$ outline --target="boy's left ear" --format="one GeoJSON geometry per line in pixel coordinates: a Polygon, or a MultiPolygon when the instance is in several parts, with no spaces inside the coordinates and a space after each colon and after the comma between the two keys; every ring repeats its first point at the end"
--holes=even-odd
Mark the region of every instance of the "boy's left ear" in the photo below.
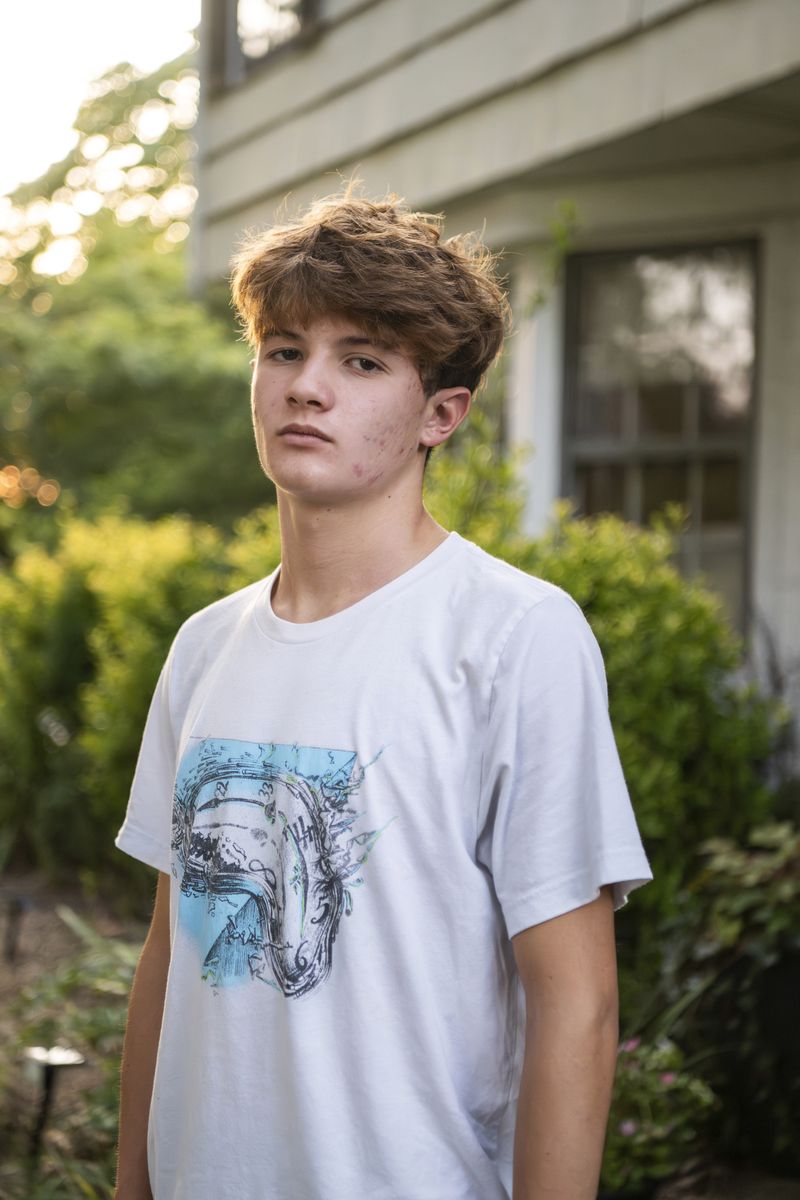
{"type": "Polygon", "coordinates": [[[468,415],[471,403],[471,392],[465,387],[442,388],[428,399],[428,415],[420,435],[420,443],[428,447],[439,445],[448,439],[468,415]]]}

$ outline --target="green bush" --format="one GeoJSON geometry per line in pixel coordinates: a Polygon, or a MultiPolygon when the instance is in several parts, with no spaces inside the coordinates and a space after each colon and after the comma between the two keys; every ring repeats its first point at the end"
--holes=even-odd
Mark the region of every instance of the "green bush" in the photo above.
{"type": "Polygon", "coordinates": [[[148,523],[139,518],[107,514],[94,523],[74,518],[62,518],[59,543],[51,554],[38,546],[28,547],[0,577],[0,622],[4,630],[0,659],[0,687],[11,700],[0,713],[0,814],[7,846],[18,862],[38,866],[54,879],[78,875],[86,886],[102,886],[104,878],[113,879],[115,894],[144,905],[150,902],[148,869],[113,851],[112,841],[122,820],[153,687],[171,641],[183,620],[212,601],[269,573],[280,559],[276,509],[269,506],[242,519],[228,542],[216,529],[175,516],[148,523]]]}
{"type": "Polygon", "coordinates": [[[463,536],[477,543],[489,552],[512,562],[521,557],[527,542],[521,531],[524,502],[524,493],[518,468],[521,456],[504,456],[500,451],[497,420],[481,408],[473,408],[466,424],[462,425],[448,444],[446,452],[439,450],[431,458],[425,481],[425,501],[428,511],[444,528],[457,530],[463,536]]]}
{"type": "Polygon", "coordinates": [[[0,825],[4,832],[6,854],[17,852],[53,872],[61,859],[78,863],[90,829],[79,802],[80,763],[71,737],[80,724],[80,687],[92,677],[93,667],[87,636],[96,619],[96,606],[82,570],[65,555],[50,555],[35,546],[16,559],[12,572],[0,573],[0,625],[4,631],[0,647],[0,687],[5,700],[0,709],[0,825]]]}
{"type": "Polygon", "coordinates": [[[738,843],[731,838],[712,838],[700,848],[706,863],[677,898],[677,916],[660,931],[667,946],[660,994],[664,1008],[648,1022],[649,1036],[673,1035],[697,1064],[721,1100],[714,1140],[729,1158],[746,1158],[778,1173],[800,1172],[800,1148],[797,1137],[797,1114],[800,1109],[800,1044],[797,1037],[797,1001],[800,994],[800,829],[790,821],[759,826],[738,843]]]}
{"type": "Polygon", "coordinates": [[[682,1050],[667,1038],[654,1043],[644,1042],[637,1038],[624,1041],[620,1046],[601,1176],[602,1187],[617,1196],[636,1194],[676,1173],[689,1158],[706,1148],[710,1117],[718,1102],[707,1084],[687,1070],[682,1050]]]}
{"type": "MultiPolygon", "coordinates": [[[[184,518],[170,518],[148,525],[142,521],[107,518],[96,525],[73,527],[65,545],[73,555],[85,554],[88,585],[95,598],[97,618],[87,640],[95,669],[91,680],[82,687],[80,699],[81,722],[76,739],[85,764],[81,784],[93,830],[92,853],[84,857],[83,870],[103,870],[108,862],[113,836],[123,817],[152,690],[170,643],[183,619],[217,598],[228,589],[224,542],[214,528],[193,524],[184,518]]],[[[140,866],[126,861],[118,868],[142,878],[140,866]]]]}
{"type": "MultiPolygon", "coordinates": [[[[150,524],[138,519],[108,515],[96,523],[65,519],[58,549],[50,556],[37,546],[24,551],[0,578],[0,622],[5,630],[0,657],[0,685],[10,700],[0,716],[0,815],[17,860],[34,864],[55,878],[81,873],[87,882],[108,864],[113,837],[123,815],[135,759],[154,683],[170,642],[183,618],[225,592],[228,569],[222,537],[214,530],[175,516],[150,524]]],[[[134,878],[144,880],[143,872],[134,865],[134,878]]],[[[119,863],[115,876],[132,868],[119,863]]]]}
{"type": "Polygon", "coordinates": [[[790,714],[781,703],[759,694],[755,686],[734,681],[742,656],[741,640],[727,621],[720,599],[699,582],[685,580],[671,561],[682,511],[672,508],[648,530],[609,515],[575,520],[571,502],[559,501],[549,532],[517,553],[516,564],[563,587],[581,604],[602,649],[607,673],[610,714],[629,790],[655,880],[637,893],[631,909],[619,923],[622,968],[630,975],[626,989],[629,1001],[646,1000],[662,947],[654,932],[657,923],[674,915],[677,894],[694,871],[694,851],[706,838],[723,831],[739,837],[771,813],[772,795],[767,783],[768,765],[790,714]]]}

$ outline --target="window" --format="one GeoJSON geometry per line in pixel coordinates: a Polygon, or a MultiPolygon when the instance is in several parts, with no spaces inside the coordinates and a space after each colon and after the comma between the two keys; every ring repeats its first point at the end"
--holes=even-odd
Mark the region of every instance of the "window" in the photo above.
{"type": "Polygon", "coordinates": [[[211,68],[214,87],[219,90],[241,83],[268,58],[272,58],[276,52],[294,43],[299,44],[316,31],[317,0],[211,0],[208,36],[208,43],[211,49],[211,68]]]}
{"type": "Polygon", "coordinates": [[[237,0],[237,34],[243,55],[250,59],[261,58],[271,50],[296,36],[301,30],[301,0],[237,0]]]}
{"type": "Polygon", "coordinates": [[[746,636],[746,594],[755,341],[756,252],[753,242],[673,250],[584,254],[568,258],[566,279],[567,301],[563,494],[574,496],[582,516],[611,511],[642,525],[669,500],[681,501],[689,510],[688,529],[680,537],[676,565],[688,576],[702,570],[709,585],[721,595],[733,624],[746,636]]]}

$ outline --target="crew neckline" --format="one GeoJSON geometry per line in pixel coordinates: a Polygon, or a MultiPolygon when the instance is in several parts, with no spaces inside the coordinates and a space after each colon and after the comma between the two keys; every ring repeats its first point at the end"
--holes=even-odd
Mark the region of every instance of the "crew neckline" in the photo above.
{"type": "Polygon", "coordinates": [[[445,539],[413,566],[359,600],[333,614],[312,622],[293,622],[277,616],[272,608],[271,597],[272,589],[281,568],[281,563],[267,576],[258,590],[255,599],[255,618],[260,631],[272,640],[289,643],[310,642],[334,633],[341,633],[347,626],[361,620],[365,615],[423,577],[436,570],[468,543],[453,529],[445,539]]]}

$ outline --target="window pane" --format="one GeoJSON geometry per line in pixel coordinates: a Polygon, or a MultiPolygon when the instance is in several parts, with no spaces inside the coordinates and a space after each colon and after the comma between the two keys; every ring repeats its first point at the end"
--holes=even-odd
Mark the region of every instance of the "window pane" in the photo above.
{"type": "Polygon", "coordinates": [[[624,394],[621,388],[601,388],[587,387],[579,393],[575,409],[575,418],[573,432],[580,437],[604,436],[621,437],[623,429],[623,414],[624,394]]]}
{"type": "Polygon", "coordinates": [[[288,40],[299,32],[301,24],[300,16],[301,0],[238,0],[237,10],[238,32],[243,54],[249,58],[257,58],[266,54],[271,48],[288,40]]]}
{"type": "Polygon", "coordinates": [[[581,260],[577,312],[577,390],[573,421],[577,437],[616,433],[621,421],[618,409],[611,415],[607,405],[627,392],[639,392],[639,431],[644,436],[681,436],[686,430],[686,391],[700,388],[699,433],[727,432],[745,428],[751,401],[754,349],[754,271],[749,247],[713,246],[679,253],[660,252],[594,256],[581,260]]]}
{"type": "Polygon", "coordinates": [[[664,381],[659,383],[641,383],[639,390],[639,434],[645,436],[661,435],[670,436],[681,435],[685,429],[685,388],[676,382],[664,381]]]}
{"type": "Polygon", "coordinates": [[[577,392],[571,419],[572,432],[579,437],[622,436],[624,427],[624,406],[626,395],[634,394],[637,380],[635,333],[638,322],[639,299],[634,268],[629,260],[588,260],[582,265],[579,301],[577,363],[577,392]]]}
{"type": "Polygon", "coordinates": [[[719,387],[712,382],[705,382],[700,386],[699,407],[699,426],[701,434],[707,434],[735,432],[746,428],[749,411],[752,380],[749,373],[736,384],[731,383],[727,389],[719,387]]]}
{"type": "Polygon", "coordinates": [[[746,247],[715,247],[673,255],[641,254],[635,260],[643,298],[638,338],[641,366],[646,372],[705,384],[705,417],[709,432],[720,420],[727,429],[731,419],[741,421],[749,408],[754,347],[753,318],[754,281],[751,254],[746,247]]]}
{"type": "Polygon", "coordinates": [[[711,460],[702,465],[702,522],[704,526],[715,523],[740,523],[743,518],[741,507],[741,461],[737,459],[729,460],[711,460]]]}
{"type": "Polygon", "coordinates": [[[673,463],[651,462],[642,464],[642,510],[641,519],[642,523],[648,523],[650,518],[657,510],[661,510],[668,501],[675,501],[688,504],[688,467],[686,463],[673,463]]]}
{"type": "Polygon", "coordinates": [[[624,516],[624,500],[625,468],[617,465],[609,464],[577,466],[576,475],[579,507],[582,515],[589,516],[602,512],[614,512],[621,516],[624,516]]]}

